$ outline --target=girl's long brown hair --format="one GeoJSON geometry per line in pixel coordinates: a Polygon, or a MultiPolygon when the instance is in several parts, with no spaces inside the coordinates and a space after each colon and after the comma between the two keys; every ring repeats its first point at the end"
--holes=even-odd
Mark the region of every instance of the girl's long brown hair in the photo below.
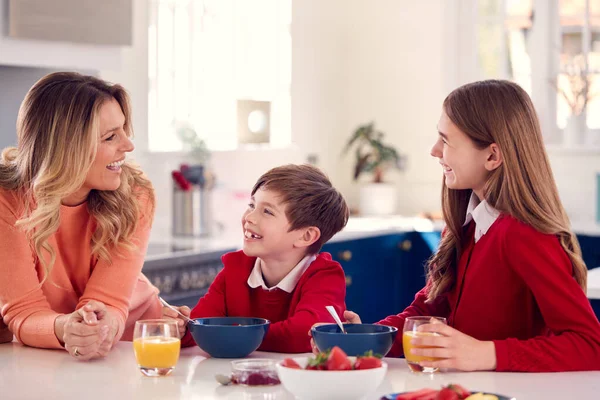
{"type": "MultiPolygon", "coordinates": [[[[28,92],[20,108],[17,123],[18,146],[4,149],[0,158],[0,187],[18,193],[24,200],[22,214],[17,222],[30,239],[35,255],[45,269],[47,278],[56,256],[54,250],[47,240],[59,227],[59,213],[62,199],[75,192],[82,186],[95,157],[99,138],[99,111],[104,102],[114,99],[119,103],[125,117],[125,131],[132,136],[131,115],[128,95],[121,85],[112,85],[100,79],[71,72],[59,72],[47,75],[38,81],[28,92]],[[49,261],[44,256],[44,252],[49,256],[49,261]]],[[[137,226],[140,215],[146,212],[153,213],[154,195],[152,185],[135,165],[127,161],[122,167],[120,187],[114,191],[91,190],[87,203],[90,215],[95,219],[96,227],[92,237],[92,253],[99,257],[110,261],[111,250],[118,246],[133,248],[132,236],[137,226]]]]}
{"type": "MultiPolygon", "coordinates": [[[[496,142],[503,156],[503,164],[490,173],[484,188],[484,199],[501,213],[509,215],[543,233],[556,235],[573,264],[573,277],[582,288],[586,290],[587,269],[582,259],[580,246],[570,227],[569,220],[560,200],[544,145],[538,118],[530,98],[526,92],[515,83],[499,80],[486,80],[465,85],[451,92],[443,102],[443,110],[455,126],[472,140],[480,150],[496,142]]],[[[437,251],[428,262],[428,301],[451,289],[456,279],[456,268],[465,238],[463,227],[471,190],[449,190],[444,181],[442,188],[442,207],[446,228],[437,251]]]]}

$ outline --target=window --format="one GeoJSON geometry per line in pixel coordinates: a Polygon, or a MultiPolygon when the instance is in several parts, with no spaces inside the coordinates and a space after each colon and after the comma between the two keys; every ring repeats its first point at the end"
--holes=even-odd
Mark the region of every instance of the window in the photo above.
{"type": "Polygon", "coordinates": [[[149,130],[148,139],[150,151],[177,151],[185,148],[177,136],[178,127],[191,125],[211,150],[231,150],[237,148],[237,100],[250,100],[270,103],[270,145],[285,145],[291,143],[291,103],[290,94],[291,72],[291,0],[151,0],[149,27],[149,130]]]}
{"type": "Polygon", "coordinates": [[[528,39],[532,24],[532,0],[507,0],[503,1],[485,0],[480,0],[478,4],[477,23],[478,65],[483,79],[497,78],[514,80],[531,94],[531,63],[528,46],[528,39]]]}
{"type": "Polygon", "coordinates": [[[572,107],[582,107],[585,102],[587,106],[587,127],[596,129],[600,128],[600,102],[597,97],[600,93],[600,82],[597,77],[600,72],[600,0],[559,0],[560,40],[560,57],[558,87],[571,98],[571,107],[564,96],[558,96],[558,105],[557,122],[561,128],[565,126],[570,115],[572,107]],[[581,93],[578,104],[573,96],[573,91],[569,88],[583,86],[577,91],[581,93]],[[573,79],[573,75],[581,75],[588,76],[588,80],[573,79]],[[588,95],[583,92],[586,81],[589,86],[588,95]]]}
{"type": "Polygon", "coordinates": [[[600,129],[600,7],[600,0],[455,0],[462,10],[459,19],[459,29],[467,30],[462,45],[462,53],[472,54],[462,69],[461,81],[472,81],[478,79],[510,79],[520,84],[532,97],[542,121],[542,128],[548,143],[561,143],[562,132],[574,111],[583,104],[583,99],[587,97],[587,129],[600,129]],[[574,94],[581,91],[586,82],[589,86],[589,97],[581,93],[579,105],[575,105],[574,94]]]}

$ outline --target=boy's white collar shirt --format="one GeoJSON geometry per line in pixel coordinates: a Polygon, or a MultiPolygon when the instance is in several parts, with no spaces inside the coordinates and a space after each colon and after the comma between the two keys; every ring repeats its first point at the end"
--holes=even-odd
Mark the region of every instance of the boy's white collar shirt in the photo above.
{"type": "Polygon", "coordinates": [[[304,257],[278,284],[270,288],[267,287],[264,281],[261,266],[261,260],[257,257],[254,267],[247,281],[248,285],[252,288],[262,287],[265,290],[271,291],[278,288],[290,294],[294,290],[302,275],[310,265],[317,257],[315,254],[309,254],[304,257]]]}
{"type": "Polygon", "coordinates": [[[476,243],[482,236],[486,234],[489,229],[499,216],[500,212],[490,205],[484,200],[480,202],[474,191],[470,198],[467,210],[466,218],[463,226],[466,226],[471,220],[475,220],[475,228],[474,239],[476,243]]]}

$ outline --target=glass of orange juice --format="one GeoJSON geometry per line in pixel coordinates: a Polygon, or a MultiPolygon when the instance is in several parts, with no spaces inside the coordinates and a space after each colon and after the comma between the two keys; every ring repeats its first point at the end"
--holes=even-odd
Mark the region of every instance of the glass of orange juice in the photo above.
{"type": "MultiPolygon", "coordinates": [[[[422,316],[415,316],[413,317],[407,317],[405,320],[403,330],[403,347],[405,358],[410,369],[414,372],[432,373],[437,371],[437,368],[422,367],[420,364],[421,361],[434,361],[439,360],[439,358],[423,356],[411,354],[411,348],[418,348],[411,343],[411,339],[421,336],[440,336],[436,333],[424,332],[418,332],[418,326],[431,323],[440,323],[447,324],[446,319],[442,317],[422,316]]],[[[432,348],[431,346],[417,347],[420,348],[432,348]]]]}
{"type": "Polygon", "coordinates": [[[177,320],[168,320],[157,319],[153,320],[140,320],[135,323],[133,346],[136,359],[141,372],[147,376],[165,376],[170,374],[174,368],[178,360],[180,351],[180,342],[178,330],[177,320]]]}

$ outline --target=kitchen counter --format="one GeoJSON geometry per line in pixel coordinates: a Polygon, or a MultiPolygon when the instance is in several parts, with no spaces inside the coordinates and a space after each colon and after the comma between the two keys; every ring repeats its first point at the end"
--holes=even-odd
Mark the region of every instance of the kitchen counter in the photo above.
{"type": "MultiPolygon", "coordinates": [[[[214,254],[241,248],[243,239],[240,227],[222,227],[213,237],[199,238],[174,238],[169,235],[154,239],[150,243],[145,261],[153,261],[182,256],[189,256],[195,254],[214,254]]],[[[442,221],[432,221],[428,219],[416,217],[387,216],[379,217],[351,217],[346,227],[332,238],[328,243],[378,236],[389,234],[414,231],[421,232],[440,232],[444,225],[442,221]]],[[[600,224],[589,222],[573,222],[572,228],[576,234],[592,236],[600,236],[600,224]]]]}
{"type": "MultiPolygon", "coordinates": [[[[150,242],[145,261],[153,263],[160,260],[184,257],[190,257],[194,255],[204,254],[208,256],[242,248],[243,241],[241,227],[221,227],[219,232],[212,237],[196,238],[171,237],[170,235],[154,239],[150,242]]],[[[428,232],[441,231],[443,225],[441,221],[433,222],[429,219],[414,217],[389,216],[385,217],[351,217],[346,227],[332,238],[328,243],[371,237],[395,233],[414,231],[421,232],[428,232]]]]}
{"type": "MultiPolygon", "coordinates": [[[[4,399],[60,399],[85,398],[90,400],[123,399],[133,400],[166,399],[240,399],[290,400],[295,398],[281,386],[265,387],[221,386],[214,379],[215,373],[229,373],[231,360],[205,358],[206,354],[196,347],[182,350],[178,365],[171,376],[158,378],[149,378],[142,375],[137,369],[131,343],[119,342],[106,359],[80,363],[64,351],[33,349],[14,342],[0,345],[0,397],[4,399]]],[[[389,368],[385,379],[376,392],[366,398],[374,400],[384,394],[428,387],[438,388],[443,384],[454,382],[474,390],[480,390],[513,396],[518,400],[532,400],[597,399],[600,392],[600,372],[555,373],[551,374],[529,373],[501,373],[489,372],[467,373],[439,373],[432,376],[413,374],[409,371],[403,359],[386,359],[389,368]]],[[[264,358],[283,359],[285,354],[254,352],[250,358],[264,358]]]]}
{"type": "MultiPolygon", "coordinates": [[[[224,226],[220,232],[212,237],[200,238],[174,238],[168,235],[150,242],[145,260],[144,271],[148,273],[167,268],[177,268],[192,264],[215,263],[220,264],[220,258],[222,254],[242,248],[242,239],[241,229],[230,227],[226,230],[224,226]]],[[[444,226],[442,221],[433,222],[429,219],[414,217],[386,216],[384,217],[351,217],[343,231],[335,235],[328,243],[373,237],[405,232],[440,232],[444,226]]],[[[593,299],[600,299],[600,268],[590,270],[588,281],[588,298],[593,299]]],[[[586,222],[573,223],[573,230],[578,234],[596,237],[600,236],[600,225],[590,221],[586,222]]],[[[430,245],[432,252],[437,245],[437,235],[429,235],[425,233],[422,238],[430,245]]],[[[198,292],[198,297],[202,294],[198,292]]]]}

